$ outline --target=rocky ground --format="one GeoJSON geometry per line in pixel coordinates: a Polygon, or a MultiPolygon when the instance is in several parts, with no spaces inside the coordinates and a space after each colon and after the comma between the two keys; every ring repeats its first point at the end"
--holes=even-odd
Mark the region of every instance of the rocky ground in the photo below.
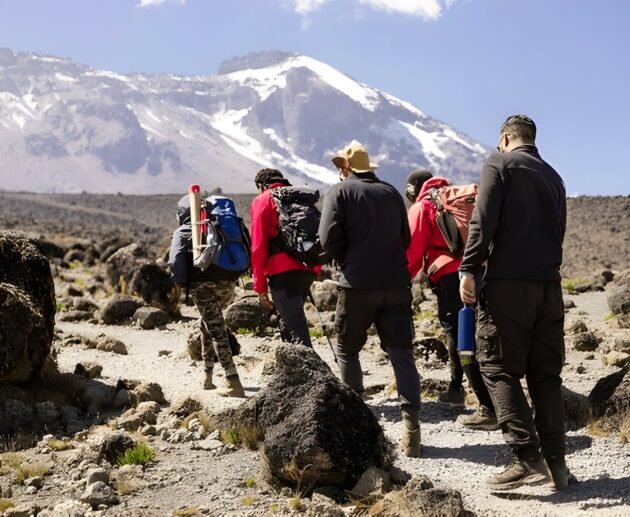
{"type": "MultiPolygon", "coordinates": [[[[545,485],[492,494],[483,481],[503,467],[509,459],[501,434],[465,430],[454,422],[460,412],[474,410],[474,396],[469,394],[466,409],[456,409],[436,401],[436,393],[446,387],[449,375],[432,293],[420,284],[414,285],[417,366],[423,375],[422,458],[411,459],[395,454],[387,456],[381,474],[370,471],[356,487],[309,489],[305,481],[312,473],[303,465],[287,463],[284,484],[269,478],[269,452],[261,452],[260,429],[231,428],[232,411],[243,410],[242,400],[223,397],[224,376],[220,366],[215,367],[215,390],[202,390],[203,371],[195,350],[196,308],[182,304],[183,294],[170,283],[163,264],[164,231],[176,225],[163,206],[175,204],[178,196],[41,196],[0,193],[0,221],[11,228],[28,226],[46,236],[32,241],[50,260],[51,278],[38,282],[48,264],[32,246],[28,260],[13,254],[14,239],[0,235],[0,515],[44,517],[190,515],[471,515],[629,515],[630,506],[630,374],[622,381],[630,361],[629,198],[591,198],[594,225],[615,219],[611,227],[590,227],[586,197],[569,200],[569,226],[565,254],[575,276],[565,277],[567,355],[563,378],[567,391],[568,465],[579,482],[560,494],[545,485]],[[30,366],[44,369],[44,383],[22,383],[28,371],[11,368],[11,338],[39,360],[30,366]],[[14,307],[28,308],[38,320],[27,332],[38,342],[36,351],[15,325],[32,322],[14,307]],[[595,406],[594,385],[611,374],[617,380],[603,397],[604,406],[595,406]],[[41,354],[49,348],[54,330],[51,356],[42,367],[41,354]],[[403,501],[415,500],[414,510],[405,514],[403,501]],[[145,236],[143,246],[124,246],[145,236]],[[118,464],[129,448],[135,455],[118,464]],[[597,247],[597,261],[587,243],[597,247]],[[577,220],[584,230],[576,232],[577,220]]],[[[278,377],[280,337],[274,317],[262,312],[249,290],[251,283],[246,277],[237,289],[237,300],[225,315],[242,348],[235,360],[249,399],[262,396],[278,377]]],[[[362,354],[368,407],[395,452],[402,429],[391,368],[372,334],[362,354]]],[[[314,284],[313,292],[328,332],[332,332],[336,272],[327,270],[327,280],[314,284]]],[[[316,351],[337,375],[334,359],[313,307],[306,305],[316,351]]],[[[341,390],[334,398],[354,407],[364,405],[341,390]]],[[[327,432],[344,435],[349,427],[326,421],[327,432]]],[[[303,393],[299,385],[285,391],[303,393]]],[[[304,434],[299,424],[291,434],[304,434]]],[[[292,383],[290,367],[284,381],[292,383]]],[[[238,198],[242,208],[249,200],[238,198]]]]}

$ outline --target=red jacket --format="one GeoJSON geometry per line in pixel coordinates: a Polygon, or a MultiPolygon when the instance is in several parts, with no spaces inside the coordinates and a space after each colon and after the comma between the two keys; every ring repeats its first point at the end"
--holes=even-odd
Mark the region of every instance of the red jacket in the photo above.
{"type": "MultiPolygon", "coordinates": [[[[437,210],[428,193],[430,189],[439,188],[447,185],[448,181],[441,177],[433,177],[425,182],[416,201],[410,208],[408,212],[409,224],[411,232],[411,242],[407,250],[408,269],[413,279],[421,269],[426,273],[430,265],[441,255],[450,255],[446,242],[436,223],[437,210]]],[[[442,276],[457,271],[461,262],[461,257],[458,257],[428,277],[430,281],[436,285],[442,276]]]]}
{"type": "Polygon", "coordinates": [[[282,252],[270,255],[270,244],[272,239],[279,234],[279,216],[274,202],[271,195],[271,190],[285,185],[280,182],[271,185],[253,200],[251,207],[251,261],[254,285],[254,291],[258,293],[267,292],[267,277],[273,275],[294,270],[314,271],[318,275],[322,267],[311,268],[306,266],[286,253],[282,252]]]}

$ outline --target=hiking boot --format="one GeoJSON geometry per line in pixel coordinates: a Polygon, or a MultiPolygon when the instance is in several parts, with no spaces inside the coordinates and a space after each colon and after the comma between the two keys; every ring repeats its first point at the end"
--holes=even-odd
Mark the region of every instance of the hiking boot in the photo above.
{"type": "Polygon", "coordinates": [[[421,451],[421,434],[419,420],[419,409],[415,408],[402,408],[403,429],[403,433],[401,441],[401,446],[406,457],[420,457],[421,451]]]}
{"type": "Polygon", "coordinates": [[[480,406],[475,413],[467,415],[460,415],[456,420],[457,423],[467,428],[476,430],[495,431],[501,429],[496,416],[494,413],[484,406],[480,406]]]}
{"type": "Polygon", "coordinates": [[[211,370],[205,370],[205,374],[204,387],[205,390],[211,390],[216,388],[216,387],[213,383],[213,371],[211,370]]]}
{"type": "Polygon", "coordinates": [[[443,403],[460,406],[465,406],[465,392],[462,386],[458,389],[456,389],[451,386],[450,385],[448,390],[440,393],[438,397],[438,400],[443,403]]]}
{"type": "Polygon", "coordinates": [[[564,457],[553,457],[546,460],[547,465],[551,474],[556,490],[565,490],[570,483],[576,483],[577,479],[571,474],[566,464],[564,457]]]}
{"type": "Polygon", "coordinates": [[[226,377],[226,388],[223,394],[228,397],[242,398],[246,398],[245,392],[238,375],[235,375],[226,377]]]}
{"type": "Polygon", "coordinates": [[[512,465],[503,472],[486,480],[486,485],[493,490],[511,490],[524,485],[534,486],[546,483],[550,481],[549,474],[541,456],[535,459],[523,459],[515,457],[512,465]]]}

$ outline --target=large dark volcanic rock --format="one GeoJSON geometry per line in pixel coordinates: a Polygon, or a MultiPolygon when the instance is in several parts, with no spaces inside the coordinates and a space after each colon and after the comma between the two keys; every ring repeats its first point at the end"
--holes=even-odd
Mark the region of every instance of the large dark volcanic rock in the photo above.
{"type": "Polygon", "coordinates": [[[240,329],[247,329],[255,331],[259,329],[263,329],[269,325],[269,311],[263,308],[256,297],[248,297],[238,300],[227,307],[225,314],[225,319],[227,327],[233,331],[240,329]]]}
{"type": "Polygon", "coordinates": [[[315,352],[302,346],[280,345],[276,351],[276,373],[268,385],[260,394],[246,402],[226,419],[222,419],[222,426],[260,426],[264,434],[264,442],[261,450],[272,476],[294,484],[298,472],[303,487],[331,485],[351,488],[364,471],[370,466],[383,467],[385,460],[385,442],[382,430],[374,416],[359,396],[334,376],[328,367],[315,352]]]}
{"type": "Polygon", "coordinates": [[[48,260],[25,238],[17,234],[3,233],[0,238],[0,382],[25,382],[40,373],[49,354],[54,332],[55,302],[54,286],[48,260]]]}
{"type": "Polygon", "coordinates": [[[162,309],[172,315],[178,314],[179,296],[180,292],[176,287],[169,273],[163,269],[150,258],[148,252],[142,244],[131,244],[118,250],[107,259],[106,264],[107,277],[117,292],[139,295],[148,305],[162,309]]]}
{"type": "Polygon", "coordinates": [[[605,427],[613,429],[618,429],[622,423],[623,419],[628,417],[630,413],[630,376],[627,374],[630,368],[626,367],[599,380],[591,392],[588,397],[589,409],[590,415],[595,418],[600,418],[605,427]]]}

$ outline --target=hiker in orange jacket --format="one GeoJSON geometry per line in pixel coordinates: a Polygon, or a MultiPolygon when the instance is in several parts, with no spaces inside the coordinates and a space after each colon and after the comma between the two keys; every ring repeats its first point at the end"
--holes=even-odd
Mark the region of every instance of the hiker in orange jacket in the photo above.
{"type": "Polygon", "coordinates": [[[495,430],[499,428],[492,401],[480,375],[478,364],[470,358],[460,357],[457,351],[458,313],[463,306],[459,293],[459,282],[458,271],[462,257],[450,253],[445,239],[436,223],[437,208],[430,195],[430,190],[443,188],[450,183],[445,178],[433,176],[428,170],[415,170],[408,176],[405,194],[407,198],[412,204],[408,211],[408,216],[411,234],[411,241],[407,251],[408,267],[412,279],[422,270],[428,277],[430,285],[438,300],[438,315],[440,323],[446,334],[451,374],[449,389],[438,396],[441,402],[464,406],[465,394],[462,384],[464,372],[479,401],[479,409],[471,415],[461,415],[456,421],[470,429],[495,430]]]}

